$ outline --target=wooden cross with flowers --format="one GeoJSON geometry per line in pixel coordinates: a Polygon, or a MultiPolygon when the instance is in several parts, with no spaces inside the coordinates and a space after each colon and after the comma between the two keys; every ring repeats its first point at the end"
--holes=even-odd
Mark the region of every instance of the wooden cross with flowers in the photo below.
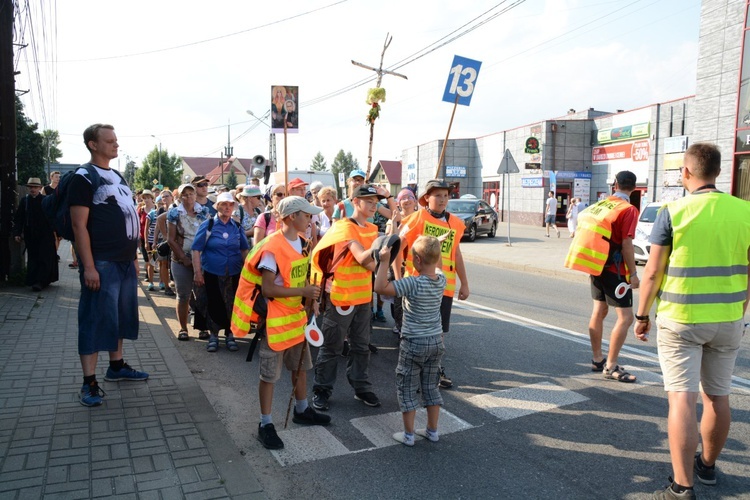
{"type": "Polygon", "coordinates": [[[366,122],[370,127],[368,157],[366,173],[368,179],[370,175],[372,160],[372,147],[373,141],[375,120],[379,117],[381,107],[379,102],[385,102],[386,92],[384,88],[380,88],[383,75],[392,75],[407,79],[406,75],[383,69],[383,64],[384,54],[393,39],[387,34],[381,54],[380,64],[378,68],[373,67],[351,60],[352,64],[373,71],[377,74],[376,84],[375,88],[369,88],[366,101],[370,108],[366,118],[366,122]]]}

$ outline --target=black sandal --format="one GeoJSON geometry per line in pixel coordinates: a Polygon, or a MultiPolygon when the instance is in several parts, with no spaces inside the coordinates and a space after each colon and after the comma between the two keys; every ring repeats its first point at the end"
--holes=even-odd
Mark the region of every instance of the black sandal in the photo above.
{"type": "Polygon", "coordinates": [[[606,364],[607,359],[605,358],[600,361],[601,362],[596,362],[592,359],[591,361],[592,365],[591,371],[594,372],[603,372],[606,364]]]}
{"type": "Polygon", "coordinates": [[[626,383],[632,383],[636,382],[636,377],[631,374],[618,365],[615,365],[615,367],[611,369],[604,369],[604,378],[621,382],[626,383]]]}
{"type": "Polygon", "coordinates": [[[178,335],[177,339],[180,341],[188,341],[189,339],[189,335],[187,331],[185,330],[181,330],[178,334],[178,335]]]}

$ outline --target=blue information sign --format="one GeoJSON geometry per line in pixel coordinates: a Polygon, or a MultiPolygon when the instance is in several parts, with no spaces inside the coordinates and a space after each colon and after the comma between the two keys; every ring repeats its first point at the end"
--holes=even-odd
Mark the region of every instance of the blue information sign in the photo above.
{"type": "Polygon", "coordinates": [[[462,105],[469,106],[475,87],[479,71],[482,63],[478,61],[455,55],[449,74],[442,100],[448,102],[452,103],[456,102],[462,105]]]}

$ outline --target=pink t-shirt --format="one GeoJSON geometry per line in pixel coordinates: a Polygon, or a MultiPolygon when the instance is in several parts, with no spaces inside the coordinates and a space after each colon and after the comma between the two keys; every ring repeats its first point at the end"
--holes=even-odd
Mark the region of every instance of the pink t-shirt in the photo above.
{"type": "Polygon", "coordinates": [[[272,213],[270,217],[266,217],[264,212],[257,217],[255,222],[254,227],[258,227],[264,229],[266,237],[270,235],[276,231],[277,227],[276,218],[272,213]],[[268,219],[268,225],[266,225],[266,219],[268,219]]]}

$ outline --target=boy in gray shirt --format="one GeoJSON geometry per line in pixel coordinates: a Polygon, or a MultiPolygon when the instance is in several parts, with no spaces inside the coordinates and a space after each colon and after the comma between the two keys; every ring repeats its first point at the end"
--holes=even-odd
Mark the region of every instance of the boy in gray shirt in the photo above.
{"type": "Polygon", "coordinates": [[[388,282],[388,265],[390,258],[391,248],[385,245],[380,251],[380,260],[373,290],[381,295],[402,297],[404,312],[398,363],[396,371],[397,398],[403,415],[404,431],[395,433],[392,438],[407,446],[414,446],[415,433],[433,442],[439,441],[437,429],[440,407],[443,403],[438,386],[440,378],[440,362],[445,350],[443,342],[440,309],[446,278],[439,270],[441,257],[439,240],[432,236],[420,236],[412,246],[413,262],[419,275],[388,282]],[[416,410],[420,403],[418,394],[420,390],[427,410],[428,423],[426,429],[414,429],[416,410]]]}

